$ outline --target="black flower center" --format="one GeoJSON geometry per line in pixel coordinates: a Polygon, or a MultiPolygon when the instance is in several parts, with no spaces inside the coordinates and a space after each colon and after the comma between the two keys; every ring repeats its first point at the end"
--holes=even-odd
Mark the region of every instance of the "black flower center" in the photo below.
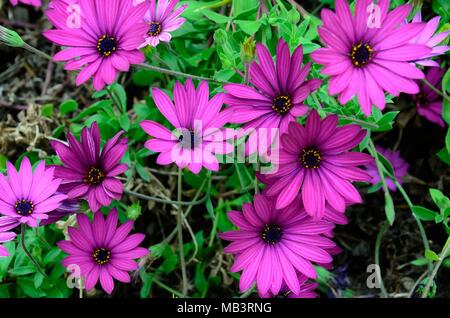
{"type": "Polygon", "coordinates": [[[193,149],[196,147],[197,143],[197,138],[194,131],[190,130],[184,130],[182,134],[180,135],[179,140],[184,148],[193,149]]]}
{"type": "Polygon", "coordinates": [[[108,57],[114,52],[117,50],[117,43],[116,38],[105,35],[104,35],[98,40],[97,45],[97,49],[100,54],[104,57],[108,57]]]}
{"type": "Polygon", "coordinates": [[[162,31],[161,24],[158,22],[151,22],[149,25],[148,35],[151,36],[158,36],[162,31]]]}
{"type": "Polygon", "coordinates": [[[351,59],[353,64],[357,67],[362,67],[364,66],[372,60],[373,56],[373,50],[367,43],[365,44],[360,43],[352,46],[351,55],[351,59]]]}
{"type": "Polygon", "coordinates": [[[266,224],[261,234],[261,237],[264,242],[268,244],[275,244],[281,241],[282,236],[282,232],[281,227],[275,224],[266,224]]]}
{"type": "Polygon", "coordinates": [[[91,185],[96,185],[100,183],[104,180],[105,176],[105,173],[100,169],[96,167],[91,167],[87,174],[85,178],[85,182],[91,185]]]}
{"type": "Polygon", "coordinates": [[[111,256],[111,252],[109,249],[105,248],[96,248],[93,252],[92,256],[96,264],[100,265],[104,265],[108,263],[109,263],[111,256]]]}
{"type": "Polygon", "coordinates": [[[28,216],[32,214],[34,209],[34,206],[33,202],[25,199],[21,199],[23,200],[18,200],[15,204],[15,209],[18,214],[22,216],[28,216]]]}
{"type": "Polygon", "coordinates": [[[285,95],[281,95],[276,97],[275,97],[272,102],[272,109],[279,115],[283,115],[287,113],[292,107],[292,102],[290,97],[285,95]]]}
{"type": "Polygon", "coordinates": [[[312,169],[310,168],[316,169],[318,168],[322,159],[321,154],[318,150],[312,149],[303,149],[303,150],[300,156],[300,161],[303,166],[307,169],[312,169]]]}

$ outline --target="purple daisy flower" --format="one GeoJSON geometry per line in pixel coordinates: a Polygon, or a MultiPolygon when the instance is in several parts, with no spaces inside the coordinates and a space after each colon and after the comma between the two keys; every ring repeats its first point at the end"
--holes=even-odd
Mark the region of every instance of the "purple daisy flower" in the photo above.
{"type": "Polygon", "coordinates": [[[158,0],[157,5],[155,0],[151,0],[149,9],[144,17],[144,20],[148,26],[147,36],[141,47],[148,45],[155,47],[161,42],[159,41],[168,42],[171,40],[171,36],[170,32],[177,30],[185,22],[184,18],[178,17],[183,13],[187,6],[188,5],[183,5],[174,10],[175,6],[178,4],[179,0],[158,0]]]}
{"type": "Polygon", "coordinates": [[[188,79],[185,85],[177,82],[174,88],[174,104],[164,92],[157,88],[152,88],[152,93],[156,106],[176,130],[172,132],[159,123],[149,120],[141,121],[141,126],[145,132],[154,138],[146,142],[145,147],[152,151],[160,153],[156,162],[161,165],[167,165],[175,162],[181,169],[188,167],[191,172],[198,174],[201,170],[202,166],[209,170],[218,171],[219,163],[214,154],[224,154],[235,150],[226,140],[235,136],[230,136],[221,128],[230,120],[232,112],[228,109],[221,111],[224,99],[224,94],[218,93],[210,101],[208,83],[203,81],[196,90],[192,80],[188,79]]]}
{"type": "Polygon", "coordinates": [[[424,30],[426,24],[420,23],[414,23],[402,25],[411,9],[411,5],[402,5],[388,13],[390,0],[381,0],[377,2],[380,15],[379,26],[371,20],[369,7],[374,5],[372,0],[357,0],[354,17],[346,0],[335,0],[336,13],[328,9],[323,9],[320,14],[324,24],[318,31],[321,39],[326,46],[313,52],[310,57],[317,63],[324,65],[322,73],[330,76],[328,91],[330,95],[338,95],[339,102],[344,105],[356,95],[361,106],[363,112],[367,117],[372,113],[372,104],[382,110],[385,108],[385,91],[397,97],[401,91],[412,95],[418,93],[419,88],[415,80],[424,78],[422,71],[409,62],[417,60],[431,53],[431,49],[425,45],[409,42],[424,30]]]}
{"type": "Polygon", "coordinates": [[[67,135],[68,145],[58,141],[51,141],[51,145],[63,163],[63,166],[55,166],[55,175],[62,179],[61,185],[58,191],[66,193],[70,199],[79,199],[83,198],[87,200],[90,208],[93,212],[97,212],[101,206],[109,206],[113,199],[119,200],[123,192],[123,185],[116,177],[128,170],[128,166],[120,162],[127,149],[127,138],[121,138],[123,131],[117,133],[114,137],[107,141],[102,150],[100,144],[100,133],[98,125],[95,121],[90,128],[83,128],[80,142],[69,132],[67,135]]]}
{"type": "MultiPolygon", "coordinates": [[[[437,16],[428,21],[423,31],[415,38],[410,43],[423,44],[427,46],[432,49],[431,53],[423,57],[419,60],[415,61],[415,63],[420,65],[427,66],[432,66],[439,67],[439,63],[430,58],[441,55],[445,53],[450,50],[450,46],[443,45],[439,45],[450,33],[450,31],[442,32],[438,34],[435,34],[439,25],[440,20],[441,16],[437,16]]],[[[413,19],[411,23],[422,23],[422,16],[420,10],[413,19]]]]}
{"type": "Polygon", "coordinates": [[[48,30],[43,33],[46,38],[53,42],[66,48],[58,53],[52,58],[56,61],[66,61],[65,70],[81,70],[76,79],[76,84],[81,85],[93,77],[93,85],[96,90],[101,90],[105,85],[114,83],[119,71],[127,72],[131,64],[139,64],[145,61],[143,53],[139,51],[138,47],[144,39],[148,28],[143,18],[148,8],[148,2],[144,1],[138,4],[131,0],[81,0],[76,4],[80,7],[76,13],[67,9],[67,3],[57,3],[53,2],[52,6],[48,11],[48,18],[57,29],[48,30]]]}
{"type": "MultiPolygon", "coordinates": [[[[328,204],[326,204],[324,214],[322,219],[329,222],[340,225],[346,225],[349,221],[344,212],[345,211],[338,211],[333,208],[328,204]]],[[[261,192],[266,195],[271,186],[276,182],[276,179],[268,178],[266,174],[256,173],[257,178],[266,185],[266,188],[261,192]]],[[[300,192],[290,205],[293,209],[297,210],[302,215],[305,211],[302,200],[300,192]]],[[[333,237],[333,235],[331,234],[328,236],[333,237]]],[[[349,205],[352,203],[347,203],[345,204],[349,205]]]]}
{"type": "MultiPolygon", "coordinates": [[[[415,95],[414,98],[416,103],[417,113],[430,121],[435,123],[441,126],[441,127],[445,127],[445,123],[442,117],[443,103],[442,96],[439,95],[434,91],[426,84],[422,82],[420,85],[420,90],[419,94],[415,95]]],[[[426,70],[426,80],[431,84],[436,87],[440,90],[442,89],[442,78],[445,73],[445,70],[437,67],[431,67],[426,70]]]]}
{"type": "MultiPolygon", "coordinates": [[[[408,173],[409,164],[401,157],[399,151],[393,151],[389,149],[385,149],[378,146],[376,148],[378,152],[386,158],[391,164],[394,170],[394,175],[396,180],[401,184],[402,184],[404,178],[408,173]]],[[[381,179],[375,161],[366,166],[366,170],[372,178],[370,182],[375,185],[381,182],[381,179]]],[[[391,178],[387,177],[385,178],[388,188],[392,191],[396,191],[396,186],[391,178]]]]}
{"type": "Polygon", "coordinates": [[[300,293],[293,293],[285,283],[283,283],[279,293],[277,294],[272,294],[270,291],[264,294],[258,294],[262,298],[317,298],[318,296],[315,290],[319,283],[314,283],[308,282],[308,278],[300,273],[299,275],[300,293]]]}
{"type": "Polygon", "coordinates": [[[233,242],[223,250],[227,253],[236,254],[236,259],[230,271],[235,272],[243,271],[240,282],[241,293],[248,289],[256,282],[258,293],[265,294],[269,292],[277,296],[281,290],[284,282],[294,294],[299,294],[301,290],[301,283],[298,277],[299,273],[314,279],[318,276],[311,262],[330,263],[332,258],[327,249],[335,247],[335,243],[324,236],[324,233],[330,232],[335,225],[324,221],[314,221],[305,214],[300,214],[294,209],[288,208],[281,210],[276,209],[273,200],[262,195],[255,195],[253,204],[243,204],[243,213],[236,211],[228,211],[228,217],[240,230],[221,233],[220,238],[233,242]]]}
{"type": "Polygon", "coordinates": [[[281,148],[279,153],[278,172],[265,176],[273,181],[267,192],[268,196],[276,196],[276,208],[284,208],[294,201],[300,191],[303,204],[308,214],[318,219],[322,218],[325,212],[326,201],[333,209],[344,213],[347,203],[361,203],[362,199],[357,190],[350,181],[369,181],[370,177],[367,172],[357,167],[371,162],[373,158],[367,154],[349,151],[356,146],[365,138],[366,132],[356,125],[346,125],[338,128],[338,117],[334,115],[328,116],[322,120],[314,109],[307,118],[305,128],[297,123],[291,123],[287,133],[281,136],[281,148]]]}
{"type": "Polygon", "coordinates": [[[7,178],[0,173],[0,213],[16,220],[21,223],[27,224],[32,227],[37,227],[39,220],[48,219],[48,213],[58,208],[63,200],[68,197],[63,194],[56,194],[57,190],[61,183],[61,179],[54,179],[54,168],[46,168],[43,160],[37,166],[33,173],[32,167],[28,158],[24,157],[21,164],[19,173],[12,163],[7,162],[7,178]]]}
{"type": "Polygon", "coordinates": [[[129,235],[134,223],[131,220],[118,227],[118,213],[116,209],[112,209],[107,216],[106,221],[101,213],[96,213],[92,225],[87,216],[83,214],[77,215],[78,229],[69,226],[68,233],[70,240],[59,241],[57,245],[65,252],[69,254],[62,262],[63,266],[68,267],[75,265],[79,266],[80,270],[80,274],[84,279],[86,291],[92,290],[99,280],[104,291],[111,295],[114,288],[114,283],[113,278],[121,282],[128,283],[132,280],[127,272],[138,269],[138,264],[133,260],[146,256],[149,252],[147,248],[137,247],[145,238],[145,234],[135,234],[129,235]]]}
{"type": "Polygon", "coordinates": [[[80,204],[79,200],[67,199],[61,202],[61,206],[55,210],[50,212],[46,215],[49,217],[45,220],[41,220],[41,225],[45,226],[54,223],[67,216],[80,212],[80,204]]]}
{"type": "Polygon", "coordinates": [[[2,247],[2,243],[8,242],[13,240],[17,237],[16,233],[9,231],[13,229],[19,225],[20,225],[20,222],[15,218],[7,216],[3,216],[5,217],[0,217],[0,257],[6,257],[10,255],[10,254],[7,249],[3,246],[2,247]]]}
{"type": "MultiPolygon", "coordinates": [[[[259,128],[271,129],[275,128],[279,130],[280,135],[286,132],[288,125],[298,117],[306,114],[309,108],[303,103],[310,93],[318,89],[321,83],[319,79],[306,80],[312,64],[308,63],[302,68],[303,54],[302,46],[297,47],[292,55],[286,42],[281,38],[278,43],[276,54],[276,67],[268,49],[261,44],[257,44],[256,51],[259,63],[253,62],[249,67],[250,82],[255,88],[242,84],[228,84],[223,87],[228,93],[225,102],[235,111],[230,123],[245,124],[243,129],[256,129],[249,136],[248,153],[253,153],[256,146],[254,134],[260,133],[259,128]]],[[[260,154],[264,154],[278,134],[267,134],[267,145],[259,145],[260,154]]]]}

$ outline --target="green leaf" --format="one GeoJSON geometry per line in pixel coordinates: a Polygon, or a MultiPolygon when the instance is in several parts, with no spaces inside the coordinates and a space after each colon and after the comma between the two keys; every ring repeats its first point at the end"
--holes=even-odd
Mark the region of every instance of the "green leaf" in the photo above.
{"type": "Polygon", "coordinates": [[[211,10],[205,10],[201,12],[209,19],[218,24],[224,24],[229,22],[230,21],[230,17],[217,13],[211,10]]]}
{"type": "Polygon", "coordinates": [[[53,104],[46,104],[42,106],[41,111],[42,116],[49,118],[51,118],[52,117],[54,112],[54,108],[53,104]]]}
{"type": "Polygon", "coordinates": [[[41,289],[37,288],[34,286],[34,282],[32,279],[28,278],[18,278],[17,280],[17,284],[20,289],[28,296],[34,298],[40,298],[46,296],[46,292],[45,294],[41,289]]]}
{"type": "Polygon", "coordinates": [[[59,108],[60,112],[61,115],[63,116],[69,113],[73,112],[78,109],[78,104],[75,100],[71,99],[69,99],[60,104],[59,108]]]}
{"type": "Polygon", "coordinates": [[[393,201],[391,195],[390,196],[389,192],[385,192],[385,211],[387,219],[390,225],[391,225],[394,223],[395,217],[395,211],[393,201]]]}
{"type": "Polygon", "coordinates": [[[390,175],[391,176],[395,176],[395,173],[392,165],[388,159],[383,156],[383,155],[378,152],[378,158],[379,160],[386,169],[390,175]]]}
{"type": "Polygon", "coordinates": [[[449,207],[450,207],[450,201],[440,190],[432,188],[430,188],[429,191],[433,201],[440,209],[445,209],[449,207]]]}
{"type": "Polygon", "coordinates": [[[258,31],[261,26],[262,21],[260,20],[252,21],[238,20],[234,22],[248,35],[253,35],[258,31]]]}
{"type": "Polygon", "coordinates": [[[29,266],[22,266],[14,268],[11,270],[11,274],[15,276],[24,276],[36,272],[36,270],[35,266],[31,265],[29,266]]]}
{"type": "Polygon", "coordinates": [[[432,261],[439,261],[439,257],[434,251],[430,250],[426,250],[425,253],[425,258],[432,261]]]}
{"type": "Polygon", "coordinates": [[[415,216],[416,216],[420,219],[426,221],[430,221],[435,220],[436,216],[439,215],[439,214],[435,212],[424,207],[418,206],[413,206],[412,209],[413,212],[415,216]]]}
{"type": "Polygon", "coordinates": [[[440,159],[448,165],[450,165],[450,154],[445,147],[436,154],[438,157],[440,159]]]}
{"type": "Polygon", "coordinates": [[[428,260],[427,259],[422,257],[423,258],[419,258],[410,262],[411,265],[418,266],[423,266],[427,264],[428,262],[428,260]]]}

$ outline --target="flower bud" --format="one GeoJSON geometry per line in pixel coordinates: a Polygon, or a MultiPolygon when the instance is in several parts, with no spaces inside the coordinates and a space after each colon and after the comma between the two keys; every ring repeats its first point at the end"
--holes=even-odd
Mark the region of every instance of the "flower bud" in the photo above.
{"type": "Polygon", "coordinates": [[[12,47],[22,47],[24,46],[24,42],[17,32],[13,30],[8,29],[2,26],[0,26],[0,42],[12,47]]]}

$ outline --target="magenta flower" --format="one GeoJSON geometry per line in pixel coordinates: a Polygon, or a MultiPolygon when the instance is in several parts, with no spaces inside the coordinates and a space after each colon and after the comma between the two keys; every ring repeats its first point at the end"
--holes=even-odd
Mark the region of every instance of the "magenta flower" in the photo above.
{"type": "MultiPolygon", "coordinates": [[[[430,121],[436,123],[442,127],[446,126],[442,118],[443,103],[442,96],[439,95],[434,91],[425,83],[420,83],[420,90],[419,94],[415,95],[414,98],[416,103],[417,113],[430,121]]],[[[442,78],[446,70],[439,68],[435,67],[431,67],[426,70],[426,80],[436,87],[440,90],[442,89],[442,78]]]]}
{"type": "Polygon", "coordinates": [[[279,154],[279,163],[278,172],[266,176],[274,182],[267,191],[268,196],[276,196],[276,208],[283,208],[289,205],[297,196],[301,192],[303,204],[308,214],[318,219],[322,218],[325,212],[326,202],[337,211],[344,212],[347,203],[361,203],[362,199],[357,190],[350,181],[370,181],[370,176],[364,171],[356,166],[364,165],[372,161],[372,157],[366,154],[357,152],[350,152],[350,150],[359,144],[367,133],[356,125],[337,126],[338,118],[335,114],[320,120],[318,113],[314,110],[308,115],[305,128],[297,123],[291,123],[287,133],[281,137],[281,148],[279,154]]]}
{"type": "Polygon", "coordinates": [[[61,206],[55,210],[50,212],[47,214],[48,218],[46,219],[41,221],[41,225],[44,226],[55,223],[56,222],[67,216],[69,216],[73,214],[81,212],[80,209],[80,201],[71,199],[67,199],[61,202],[61,206]]]}
{"type": "Polygon", "coordinates": [[[142,121],[141,126],[145,132],[155,138],[146,142],[145,147],[152,151],[160,153],[156,162],[161,165],[167,165],[175,162],[181,169],[188,167],[193,173],[198,174],[203,166],[209,170],[218,171],[219,163],[214,154],[222,154],[231,152],[235,149],[225,141],[230,138],[222,128],[229,121],[232,112],[228,109],[221,111],[224,99],[224,94],[218,93],[209,101],[209,90],[207,82],[201,82],[196,90],[193,83],[189,78],[184,86],[177,81],[174,88],[174,104],[164,92],[157,88],[152,88],[152,93],[156,106],[176,130],[172,132],[159,123],[149,120],[142,121]]]}
{"type": "Polygon", "coordinates": [[[10,3],[14,6],[15,6],[19,3],[24,3],[22,4],[30,5],[36,7],[40,7],[42,4],[41,0],[10,0],[10,3]]]}
{"type": "MultiPolygon", "coordinates": [[[[440,19],[441,17],[438,16],[431,19],[430,21],[426,23],[426,27],[424,29],[418,36],[411,41],[411,43],[422,44],[432,49],[431,53],[425,56],[420,59],[415,61],[415,63],[420,65],[427,66],[432,66],[439,67],[439,63],[430,58],[441,55],[445,53],[450,50],[450,46],[443,45],[439,45],[450,33],[450,31],[442,32],[436,35],[435,33],[439,25],[440,19]]],[[[420,10],[413,19],[411,23],[422,23],[422,18],[420,10]]]]}
{"type": "Polygon", "coordinates": [[[97,212],[101,206],[109,206],[113,199],[120,200],[123,190],[123,185],[116,177],[128,170],[127,164],[119,163],[127,149],[127,138],[121,138],[122,131],[118,133],[106,143],[102,150],[100,144],[100,132],[97,124],[95,121],[90,128],[83,128],[80,142],[69,132],[67,135],[68,145],[58,141],[51,141],[51,145],[63,163],[63,166],[55,166],[55,175],[62,179],[61,186],[59,191],[67,194],[70,199],[79,199],[83,198],[87,200],[90,208],[93,212],[97,212]]]}
{"type": "Polygon", "coordinates": [[[32,227],[37,227],[39,220],[48,219],[48,213],[58,208],[63,200],[68,197],[63,194],[56,194],[57,190],[61,183],[61,179],[54,179],[54,168],[50,168],[46,169],[44,160],[39,163],[34,172],[32,171],[32,167],[28,158],[24,157],[21,164],[19,173],[12,163],[7,162],[7,178],[0,173],[0,213],[16,220],[21,223],[27,224],[32,227]]]}
{"type": "MultiPolygon", "coordinates": [[[[288,44],[281,38],[278,43],[276,55],[276,67],[275,67],[270,53],[267,48],[257,43],[256,53],[260,64],[253,62],[249,67],[250,82],[255,88],[242,84],[228,84],[223,87],[228,93],[225,102],[235,112],[230,123],[245,124],[244,129],[255,129],[264,128],[268,129],[277,128],[280,135],[286,132],[288,125],[298,117],[307,114],[308,107],[303,103],[310,93],[318,89],[321,83],[319,79],[306,80],[310,69],[310,62],[302,68],[303,50],[299,45],[291,57],[288,44]]],[[[268,132],[267,145],[259,145],[260,153],[264,153],[277,135],[268,132]]],[[[252,135],[257,133],[256,131],[249,135],[248,152],[252,153],[255,149],[256,144],[252,135]]]]}
{"type": "Polygon", "coordinates": [[[147,0],[135,5],[134,0],[94,0],[90,1],[78,1],[78,9],[74,12],[67,9],[67,3],[57,3],[53,2],[52,6],[47,12],[48,17],[56,29],[48,30],[43,33],[49,40],[66,48],[58,53],[52,58],[56,61],[66,61],[65,70],[81,70],[76,79],[76,84],[81,85],[93,77],[93,85],[96,90],[101,90],[105,85],[114,83],[119,71],[125,72],[129,70],[130,64],[141,64],[145,59],[143,53],[138,50],[138,46],[143,42],[147,30],[147,26],[143,19],[148,6],[147,0]]]}
{"type": "Polygon", "coordinates": [[[415,80],[424,78],[424,74],[410,62],[430,54],[431,50],[425,45],[408,43],[425,29],[425,24],[417,23],[401,25],[411,10],[411,5],[402,5],[388,13],[390,0],[381,0],[377,3],[380,13],[380,21],[370,19],[372,0],[357,0],[354,17],[346,0],[335,0],[336,13],[324,8],[321,12],[323,26],[319,28],[319,35],[326,47],[315,51],[310,55],[314,61],[325,66],[321,73],[331,76],[328,89],[331,96],[338,94],[338,101],[344,105],[356,95],[361,106],[363,112],[367,117],[372,113],[372,104],[382,110],[385,108],[385,91],[397,97],[401,91],[410,94],[415,94],[420,90],[415,80]]]}
{"type": "Polygon", "coordinates": [[[13,229],[19,225],[20,223],[17,219],[12,217],[6,216],[2,217],[0,217],[0,257],[6,257],[10,255],[9,251],[1,244],[7,242],[14,240],[17,235],[9,230],[13,229]]]}
{"type": "MultiPolygon", "coordinates": [[[[349,221],[344,212],[346,211],[338,211],[333,208],[328,204],[325,204],[325,211],[322,219],[329,222],[340,225],[346,225],[349,221]]],[[[257,178],[267,186],[262,193],[267,195],[268,191],[272,185],[276,182],[276,179],[268,177],[269,176],[264,174],[256,173],[257,178]]],[[[299,193],[295,199],[290,204],[290,208],[297,210],[299,214],[304,214],[305,211],[302,200],[301,193],[299,193]]],[[[330,237],[334,236],[330,233],[330,237]]],[[[350,205],[350,202],[345,204],[350,205]]],[[[330,254],[334,255],[333,253],[330,254]]]]}
{"type": "Polygon", "coordinates": [[[184,11],[188,5],[183,5],[174,10],[175,6],[178,4],[179,0],[158,0],[158,4],[156,4],[156,0],[150,0],[150,8],[145,15],[144,19],[148,27],[147,35],[144,42],[141,47],[148,45],[155,47],[161,42],[159,41],[168,42],[171,40],[171,36],[170,32],[177,30],[185,22],[184,18],[179,17],[184,11]]]}
{"type": "Polygon", "coordinates": [[[272,294],[269,290],[267,293],[258,295],[262,298],[317,298],[318,296],[315,290],[319,283],[314,283],[308,282],[308,278],[300,273],[299,275],[300,293],[293,293],[285,283],[283,283],[279,293],[277,294],[272,294]]]}
{"type": "Polygon", "coordinates": [[[301,290],[301,282],[298,277],[299,273],[313,279],[318,276],[311,263],[330,263],[332,259],[326,249],[333,248],[336,244],[324,236],[324,233],[330,232],[334,225],[324,221],[314,221],[305,214],[300,214],[294,209],[288,208],[280,210],[275,209],[274,201],[263,195],[255,195],[253,204],[243,204],[243,213],[236,211],[228,211],[228,216],[232,223],[237,226],[238,230],[223,233],[219,235],[223,240],[233,241],[223,250],[227,253],[236,254],[236,259],[230,271],[235,272],[243,271],[240,280],[240,288],[241,292],[248,289],[256,282],[258,293],[265,294],[269,292],[277,296],[281,290],[284,282],[294,294],[299,294],[301,290]]]}
{"type": "Polygon", "coordinates": [[[132,280],[127,272],[138,269],[138,264],[133,260],[148,255],[148,249],[137,246],[145,239],[145,234],[135,234],[129,235],[134,223],[131,220],[118,227],[118,213],[116,209],[112,209],[107,216],[106,221],[101,213],[96,213],[92,225],[87,215],[81,214],[77,215],[78,229],[69,226],[68,233],[70,240],[59,241],[57,245],[65,252],[69,254],[62,262],[63,266],[70,268],[75,265],[79,266],[80,270],[80,274],[84,279],[86,291],[92,290],[99,280],[104,291],[111,295],[114,288],[114,283],[113,278],[121,282],[128,283],[132,280]]]}
{"type": "MultiPolygon", "coordinates": [[[[389,149],[384,149],[378,146],[376,148],[378,152],[386,158],[391,164],[394,170],[394,175],[396,180],[401,184],[403,183],[403,179],[408,173],[409,164],[401,157],[399,151],[393,151],[389,149]]],[[[372,178],[370,182],[374,185],[378,184],[382,181],[375,163],[374,161],[366,166],[366,170],[372,178]]],[[[386,176],[385,180],[388,187],[391,191],[396,191],[396,186],[393,181],[390,177],[386,176]]]]}

